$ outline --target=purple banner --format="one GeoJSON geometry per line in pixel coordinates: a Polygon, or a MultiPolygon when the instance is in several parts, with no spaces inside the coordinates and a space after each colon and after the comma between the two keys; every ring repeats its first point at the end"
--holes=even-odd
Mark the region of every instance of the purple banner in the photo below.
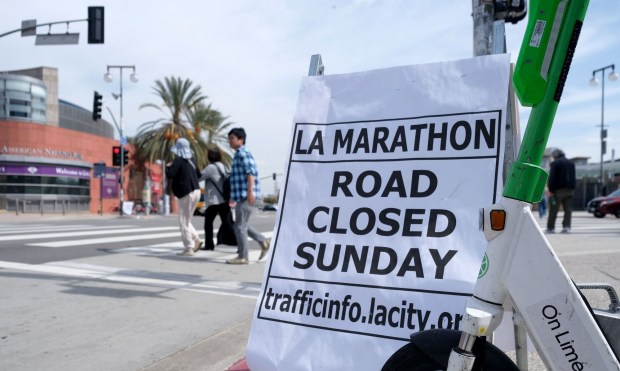
{"type": "Polygon", "coordinates": [[[119,187],[119,173],[117,168],[107,167],[105,169],[104,175],[101,179],[101,193],[103,198],[115,199],[119,197],[118,189],[119,187]]]}
{"type": "Polygon", "coordinates": [[[80,178],[83,179],[90,179],[90,169],[66,166],[40,165],[26,165],[0,164],[0,174],[15,175],[51,176],[80,178]]]}

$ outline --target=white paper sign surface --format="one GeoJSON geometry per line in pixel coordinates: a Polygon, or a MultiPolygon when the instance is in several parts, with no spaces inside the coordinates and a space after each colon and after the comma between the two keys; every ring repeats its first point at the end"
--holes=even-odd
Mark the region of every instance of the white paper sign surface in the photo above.
{"type": "Polygon", "coordinates": [[[494,55],[450,62],[391,68],[360,73],[305,78],[302,85],[291,137],[285,184],[281,191],[276,228],[248,344],[247,358],[251,371],[292,370],[379,370],[392,353],[405,344],[411,333],[426,329],[441,328],[458,329],[466,299],[472,292],[485,249],[485,239],[478,226],[478,209],[495,202],[501,191],[503,144],[509,77],[509,55],[494,55]]]}

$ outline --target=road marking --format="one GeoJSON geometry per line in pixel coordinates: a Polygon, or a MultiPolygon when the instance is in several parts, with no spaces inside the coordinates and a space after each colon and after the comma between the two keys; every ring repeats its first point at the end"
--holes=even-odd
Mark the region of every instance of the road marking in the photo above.
{"type": "MultiPolygon", "coordinates": [[[[124,236],[107,237],[87,239],[58,241],[54,242],[36,243],[29,243],[28,246],[49,247],[56,248],[98,244],[122,242],[139,240],[158,239],[172,237],[180,237],[180,231],[175,232],[151,234],[124,236]]],[[[152,228],[154,230],[173,229],[178,229],[178,227],[164,227],[160,228],[152,228]]],[[[144,231],[151,228],[139,229],[139,230],[144,231]]],[[[199,234],[205,234],[202,230],[199,234]]]]}
{"type": "Polygon", "coordinates": [[[173,274],[164,272],[160,273],[147,271],[118,268],[68,262],[57,262],[37,265],[4,261],[0,261],[0,268],[35,272],[82,278],[95,279],[106,281],[172,289],[227,296],[231,296],[255,300],[260,292],[260,284],[246,283],[231,281],[214,281],[191,275],[173,274]]]}
{"type": "Polygon", "coordinates": [[[73,237],[95,235],[103,234],[120,233],[146,232],[178,229],[178,227],[164,227],[142,228],[129,228],[125,227],[117,228],[115,226],[116,231],[104,230],[73,232],[64,233],[60,232],[56,233],[46,233],[29,235],[1,236],[0,241],[10,241],[34,239],[41,239],[73,237]]]}
{"type": "Polygon", "coordinates": [[[582,256],[600,254],[616,254],[620,253],[620,249],[613,249],[607,248],[605,249],[586,249],[582,251],[573,251],[557,252],[556,250],[556,254],[561,257],[562,256],[582,256]]]}
{"type": "Polygon", "coordinates": [[[21,232],[34,233],[56,231],[60,230],[64,231],[73,230],[82,230],[86,229],[90,230],[107,229],[123,229],[132,227],[130,226],[113,226],[99,227],[87,225],[74,225],[70,226],[50,226],[38,228],[32,228],[22,227],[16,228],[9,230],[0,230],[0,235],[16,234],[21,232]]]}
{"type": "MultiPolygon", "coordinates": [[[[50,242],[32,243],[27,244],[28,246],[47,247],[56,248],[78,246],[99,244],[132,241],[137,240],[158,239],[172,237],[178,237],[180,242],[180,231],[175,232],[126,236],[106,237],[90,239],[72,240],[50,242]]],[[[179,242],[170,242],[164,244],[152,245],[152,247],[166,247],[177,246],[179,242]]],[[[136,229],[140,231],[146,231],[150,229],[158,230],[167,229],[178,229],[178,227],[167,227],[163,228],[148,228],[136,229]]],[[[273,232],[264,232],[263,235],[268,238],[272,238],[273,232]]],[[[199,231],[199,235],[204,235],[204,231],[199,231]]],[[[128,229],[122,232],[130,231],[128,229]]]]}

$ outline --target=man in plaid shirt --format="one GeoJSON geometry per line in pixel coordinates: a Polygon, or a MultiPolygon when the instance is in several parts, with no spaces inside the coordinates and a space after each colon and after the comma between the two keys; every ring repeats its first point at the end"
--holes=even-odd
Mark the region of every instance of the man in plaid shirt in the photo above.
{"type": "Polygon", "coordinates": [[[250,216],[254,208],[256,202],[260,196],[260,190],[257,167],[252,155],[245,147],[246,134],[244,128],[233,128],[228,135],[229,143],[230,147],[236,151],[233,160],[230,178],[231,190],[231,207],[235,205],[235,219],[234,228],[238,244],[238,257],[228,260],[227,263],[232,264],[248,264],[248,251],[247,240],[248,236],[258,242],[261,248],[260,260],[264,258],[270,246],[270,239],[267,238],[248,224],[250,216]]]}

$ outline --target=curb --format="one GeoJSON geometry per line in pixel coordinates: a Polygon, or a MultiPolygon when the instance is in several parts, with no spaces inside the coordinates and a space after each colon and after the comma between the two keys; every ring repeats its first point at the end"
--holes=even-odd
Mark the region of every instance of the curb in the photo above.
{"type": "Polygon", "coordinates": [[[245,357],[236,362],[231,366],[227,369],[224,371],[250,371],[250,370],[247,365],[245,358],[245,357]]]}

